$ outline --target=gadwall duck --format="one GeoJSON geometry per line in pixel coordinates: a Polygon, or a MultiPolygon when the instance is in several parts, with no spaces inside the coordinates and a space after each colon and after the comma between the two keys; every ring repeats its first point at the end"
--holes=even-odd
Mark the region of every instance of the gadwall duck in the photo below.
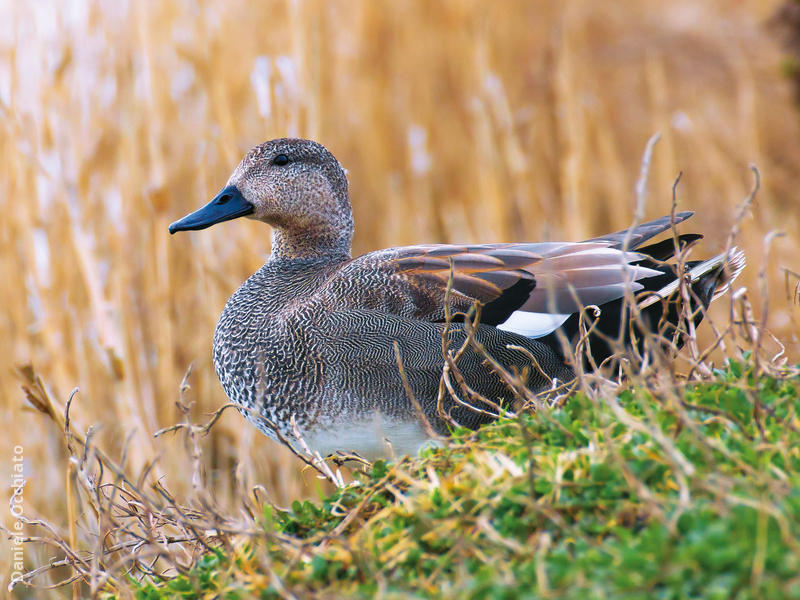
{"type": "MultiPolygon", "coordinates": [[[[473,429],[495,418],[497,406],[506,406],[513,395],[472,343],[459,357],[457,365],[471,391],[494,402],[495,406],[439,393],[443,367],[443,332],[454,349],[460,347],[469,333],[464,321],[446,323],[446,300],[453,314],[481,308],[474,337],[486,353],[508,369],[527,374],[527,387],[536,394],[575,377],[562,341],[578,338],[580,310],[592,305],[600,308],[591,345],[591,364],[599,364],[613,353],[609,339],[632,329],[627,326],[626,289],[638,296],[644,327],[670,334],[680,328],[676,267],[665,262],[701,235],[686,234],[644,247],[643,242],[692,216],[688,211],[584,242],[418,245],[381,250],[351,258],[353,223],[346,173],[335,157],[318,142],[300,139],[277,139],[261,144],[247,153],[224,187],[208,205],[170,225],[170,232],[202,229],[243,215],[272,226],[272,251],[265,264],[242,285],[226,303],[213,338],[213,361],[225,392],[247,418],[269,437],[295,442],[297,432],[312,450],[325,454],[352,450],[366,456],[415,452],[433,433],[446,434],[452,421],[473,429]]],[[[725,290],[744,265],[743,254],[735,249],[710,259],[685,264],[697,323],[709,302],[725,290]]]]}

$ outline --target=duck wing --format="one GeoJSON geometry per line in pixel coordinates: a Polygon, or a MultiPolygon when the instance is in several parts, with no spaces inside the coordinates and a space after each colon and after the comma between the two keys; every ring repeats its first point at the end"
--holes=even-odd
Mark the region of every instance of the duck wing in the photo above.
{"type": "MultiPolygon", "coordinates": [[[[635,251],[643,243],[673,225],[669,216],[639,225],[631,231],[625,230],[582,242],[556,242],[459,245],[455,244],[418,245],[394,248],[366,254],[347,263],[333,278],[331,287],[341,304],[371,308],[426,321],[439,322],[445,319],[444,305],[447,298],[453,311],[464,312],[477,302],[481,307],[481,322],[534,337],[549,332],[583,306],[603,304],[623,297],[627,288],[635,292],[643,288],[639,280],[660,275],[649,263],[650,255],[635,251]],[[621,250],[627,238],[629,250],[621,250]]],[[[675,223],[687,219],[692,213],[676,214],[675,223]]]]}

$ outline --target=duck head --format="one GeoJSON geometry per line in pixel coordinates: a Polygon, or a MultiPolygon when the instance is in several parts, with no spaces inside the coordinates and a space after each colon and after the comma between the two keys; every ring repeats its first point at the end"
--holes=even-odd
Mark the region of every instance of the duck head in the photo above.
{"type": "Polygon", "coordinates": [[[169,225],[169,231],[173,234],[179,231],[203,229],[215,224],[243,216],[264,222],[273,227],[273,254],[300,257],[309,255],[349,253],[353,229],[353,222],[345,172],[334,156],[322,145],[310,140],[282,138],[266,142],[250,150],[236,168],[223,189],[206,206],[169,225]]]}

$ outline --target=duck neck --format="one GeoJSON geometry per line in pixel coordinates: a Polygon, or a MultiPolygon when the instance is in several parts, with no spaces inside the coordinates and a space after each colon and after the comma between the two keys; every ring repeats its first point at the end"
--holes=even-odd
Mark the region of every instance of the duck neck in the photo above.
{"type": "Polygon", "coordinates": [[[340,222],[335,225],[322,223],[311,226],[307,225],[299,228],[277,227],[272,229],[272,247],[271,258],[281,260],[296,260],[325,258],[343,260],[349,259],[353,232],[352,217],[343,227],[340,222]]]}

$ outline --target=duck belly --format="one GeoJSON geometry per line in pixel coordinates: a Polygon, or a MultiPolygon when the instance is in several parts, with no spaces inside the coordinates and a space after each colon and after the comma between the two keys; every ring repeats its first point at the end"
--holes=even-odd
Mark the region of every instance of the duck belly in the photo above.
{"type": "Polygon", "coordinates": [[[397,456],[417,454],[421,448],[436,443],[419,420],[388,415],[377,411],[351,421],[334,423],[330,425],[318,425],[301,434],[305,442],[312,451],[318,452],[323,456],[337,452],[354,452],[367,459],[372,460],[379,458],[393,458],[397,456]]]}

